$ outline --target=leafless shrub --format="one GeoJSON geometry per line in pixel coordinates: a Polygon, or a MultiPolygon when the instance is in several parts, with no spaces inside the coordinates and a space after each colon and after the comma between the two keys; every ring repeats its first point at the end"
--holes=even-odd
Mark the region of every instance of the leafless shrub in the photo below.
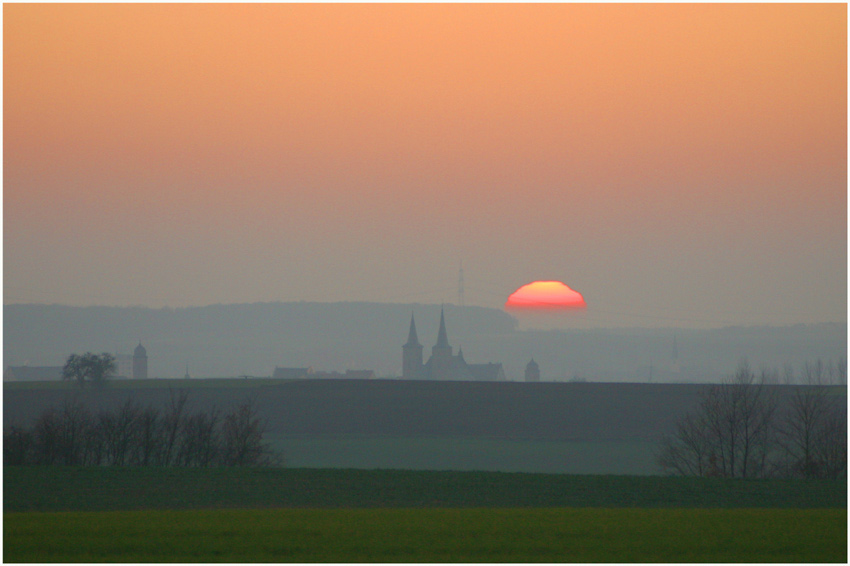
{"type": "Polygon", "coordinates": [[[223,464],[230,466],[251,466],[269,464],[271,455],[269,448],[262,442],[266,424],[258,417],[257,410],[252,402],[246,401],[234,409],[224,417],[223,432],[223,464]]]}
{"type": "Polygon", "coordinates": [[[786,417],[780,425],[778,431],[779,442],[782,448],[782,459],[777,466],[782,474],[789,477],[836,479],[846,474],[847,448],[846,423],[846,408],[839,403],[840,397],[836,396],[825,384],[835,382],[838,374],[819,361],[814,364],[807,364],[805,370],[807,384],[796,387],[786,417]]]}
{"type": "Polygon", "coordinates": [[[820,466],[820,477],[830,479],[846,479],[847,475],[847,417],[846,406],[842,406],[836,403],[827,415],[816,434],[815,445],[815,451],[816,460],[820,466]]]}
{"type": "Polygon", "coordinates": [[[218,463],[220,448],[218,425],[219,419],[218,411],[213,409],[211,413],[197,413],[187,416],[183,422],[181,440],[176,458],[176,464],[183,466],[207,466],[218,463]]]}
{"type": "MultiPolygon", "coordinates": [[[[724,383],[706,388],[695,413],[686,415],[677,425],[676,432],[662,440],[657,460],[662,469],[674,474],[749,478],[771,476],[810,478],[846,478],[847,468],[847,410],[827,384],[840,383],[846,373],[846,363],[842,359],[836,364],[819,361],[804,364],[801,376],[806,385],[795,385],[791,397],[779,412],[776,384],[780,381],[778,372],[763,370],[757,377],[746,362],[741,363],[735,375],[724,383]]],[[[786,385],[795,381],[793,368],[786,364],[782,380],[786,385]]]]}
{"type": "Polygon", "coordinates": [[[188,399],[188,391],[184,390],[178,392],[170,391],[170,399],[163,418],[163,430],[164,434],[163,443],[162,465],[167,466],[171,465],[178,446],[178,441],[184,417],[184,413],[188,399]]]}
{"type": "Polygon", "coordinates": [[[24,465],[33,461],[34,441],[32,433],[17,425],[10,425],[8,432],[4,433],[3,451],[4,465],[24,465]]]}
{"type": "Polygon", "coordinates": [[[33,431],[34,445],[34,463],[44,465],[63,464],[60,458],[62,450],[61,442],[62,443],[61,419],[58,409],[52,408],[44,412],[41,416],[35,423],[33,431]]]}
{"type": "Polygon", "coordinates": [[[131,455],[130,464],[136,466],[147,466],[161,463],[163,447],[163,424],[160,418],[160,411],[152,406],[149,406],[139,412],[136,423],[133,449],[131,455]]]}
{"type": "Polygon", "coordinates": [[[75,402],[66,403],[61,410],[50,408],[35,421],[32,431],[12,426],[4,436],[4,460],[7,465],[31,465],[196,466],[240,466],[273,465],[280,462],[263,441],[265,426],[252,402],[245,402],[223,415],[215,408],[205,412],[190,413],[188,409],[188,392],[182,391],[172,394],[164,411],[152,407],[142,408],[130,399],[115,411],[102,411],[93,416],[86,407],[75,402]]]}
{"type": "Polygon", "coordinates": [[[63,463],[70,465],[82,465],[87,462],[90,446],[88,441],[91,437],[92,417],[90,411],[83,405],[75,401],[68,401],[62,406],[60,431],[61,437],[60,443],[61,451],[59,456],[63,463]]]}
{"type": "Polygon", "coordinates": [[[764,370],[758,378],[751,370],[747,362],[743,360],[734,376],[722,384],[710,386],[703,392],[700,404],[695,414],[689,414],[679,423],[675,435],[664,439],[657,459],[662,468],[677,474],[731,477],[759,477],[766,474],[768,456],[772,446],[772,426],[776,405],[775,395],[769,390],[768,384],[776,378],[764,370]]]}
{"type": "Polygon", "coordinates": [[[677,430],[675,436],[669,436],[662,439],[662,445],[658,460],[662,468],[670,470],[679,475],[694,476],[701,476],[708,475],[711,466],[716,466],[715,462],[710,461],[711,453],[711,445],[706,424],[702,416],[687,414],[677,425],[677,430]]]}

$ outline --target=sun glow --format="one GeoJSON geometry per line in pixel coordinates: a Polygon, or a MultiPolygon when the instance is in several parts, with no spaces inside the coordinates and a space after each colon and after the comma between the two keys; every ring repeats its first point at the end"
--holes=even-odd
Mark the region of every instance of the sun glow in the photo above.
{"type": "Polygon", "coordinates": [[[536,281],[521,287],[509,296],[504,306],[509,310],[581,310],[586,309],[587,305],[582,295],[562,282],[558,281],[536,281]]]}

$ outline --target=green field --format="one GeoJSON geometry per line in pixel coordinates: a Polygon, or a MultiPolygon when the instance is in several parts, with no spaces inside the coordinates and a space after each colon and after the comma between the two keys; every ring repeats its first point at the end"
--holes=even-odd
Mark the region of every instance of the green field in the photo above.
{"type": "Polygon", "coordinates": [[[7,514],[4,518],[4,562],[19,562],[486,562],[846,562],[846,514],[845,510],[717,509],[353,509],[327,510],[275,509],[265,510],[146,511],[86,513],[35,513],[7,514]]]}
{"type": "Polygon", "coordinates": [[[45,467],[4,467],[4,512],[39,511],[110,511],[121,510],[296,507],[301,508],[522,507],[765,508],[846,508],[847,483],[834,481],[756,480],[647,476],[628,476],[386,470],[350,470],[271,468],[83,468],[45,467]]]}
{"type": "Polygon", "coordinates": [[[4,467],[4,562],[543,562],[704,562],[846,562],[847,541],[846,483],[825,481],[739,480],[700,478],[390,470],[350,470],[271,468],[128,468],[4,467]]]}
{"type": "MultiPolygon", "coordinates": [[[[679,406],[690,398],[689,388],[542,387],[518,390],[512,384],[318,383],[270,384],[268,380],[172,380],[175,388],[192,387],[194,407],[224,406],[250,392],[262,400],[271,425],[265,439],[284,454],[286,468],[145,468],[5,467],[3,483],[4,532],[3,559],[7,562],[772,562],[847,562],[847,482],[659,477],[652,457],[664,407],[679,406]],[[584,436],[556,435],[551,431],[581,431],[584,436]]],[[[25,422],[47,406],[78,397],[73,384],[53,383],[39,390],[7,392],[3,410],[25,422]]],[[[160,380],[115,382],[106,391],[86,391],[79,395],[94,407],[116,406],[130,393],[143,404],[163,405],[170,393],[160,380]]]]}

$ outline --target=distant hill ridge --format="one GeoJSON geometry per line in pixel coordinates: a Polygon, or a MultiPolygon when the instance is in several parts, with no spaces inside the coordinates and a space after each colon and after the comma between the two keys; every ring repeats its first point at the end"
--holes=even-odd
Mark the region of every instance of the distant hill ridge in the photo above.
{"type": "MultiPolygon", "coordinates": [[[[401,346],[406,339],[411,311],[415,314],[420,341],[428,352],[437,339],[440,305],[349,302],[340,303],[278,302],[179,308],[112,307],[77,307],[57,305],[21,304],[4,306],[4,365],[60,366],[69,353],[89,351],[129,355],[140,339],[147,349],[151,377],[183,377],[187,365],[191,376],[271,375],[274,367],[311,367],[320,371],[344,371],[348,369],[374,369],[379,376],[401,375],[401,346]]],[[[847,324],[831,323],[782,327],[735,327],[707,330],[677,329],[644,329],[533,331],[518,331],[516,320],[502,310],[446,304],[445,312],[449,343],[456,351],[461,346],[468,362],[502,362],[508,379],[522,380],[525,364],[533,357],[540,365],[543,380],[638,381],[714,381],[731,372],[741,358],[747,357],[753,366],[781,367],[788,362],[798,370],[806,360],[846,358],[847,324]],[[678,373],[672,361],[674,338],[676,342],[678,373]]]]}

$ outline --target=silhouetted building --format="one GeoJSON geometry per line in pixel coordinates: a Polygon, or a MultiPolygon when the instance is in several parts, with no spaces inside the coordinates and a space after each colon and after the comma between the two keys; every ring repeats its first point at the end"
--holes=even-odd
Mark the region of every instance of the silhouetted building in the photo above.
{"type": "Polygon", "coordinates": [[[376,375],[374,370],[346,370],[345,373],[335,371],[331,372],[313,372],[306,376],[311,379],[374,379],[376,375]]]}
{"type": "Polygon", "coordinates": [[[140,340],[138,345],[134,351],[132,363],[132,379],[148,379],[147,356],[146,350],[142,345],[140,340]]]}
{"type": "Polygon", "coordinates": [[[58,381],[62,379],[63,366],[8,366],[4,374],[4,380],[15,381],[58,381]]]}
{"type": "Polygon", "coordinates": [[[413,314],[411,314],[411,319],[409,333],[407,342],[403,346],[403,360],[402,375],[403,379],[418,379],[423,363],[423,347],[418,340],[413,314]]]}
{"type": "Polygon", "coordinates": [[[114,354],[115,361],[115,373],[112,379],[125,379],[130,378],[133,374],[133,356],[124,354],[114,354]]]}
{"type": "Polygon", "coordinates": [[[277,379],[304,379],[308,377],[311,377],[314,372],[313,367],[299,368],[275,367],[272,378],[277,379]]]}
{"type": "Polygon", "coordinates": [[[304,376],[305,378],[308,377],[311,379],[345,379],[345,374],[337,371],[329,372],[320,371],[316,371],[304,376]]]}
{"type": "Polygon", "coordinates": [[[413,314],[411,318],[408,340],[402,347],[403,351],[402,374],[403,379],[449,380],[456,381],[502,381],[506,379],[501,363],[469,364],[465,361],[461,348],[457,355],[453,355],[453,350],[448,341],[443,309],[441,309],[440,325],[436,344],[432,348],[432,354],[428,361],[423,364],[422,345],[419,344],[413,314]]]}
{"type": "Polygon", "coordinates": [[[375,379],[376,375],[374,370],[347,370],[344,377],[347,379],[375,379]]]}
{"type": "Polygon", "coordinates": [[[539,366],[532,357],[531,361],[527,365],[525,369],[525,382],[540,382],[540,371],[539,366]]]}

